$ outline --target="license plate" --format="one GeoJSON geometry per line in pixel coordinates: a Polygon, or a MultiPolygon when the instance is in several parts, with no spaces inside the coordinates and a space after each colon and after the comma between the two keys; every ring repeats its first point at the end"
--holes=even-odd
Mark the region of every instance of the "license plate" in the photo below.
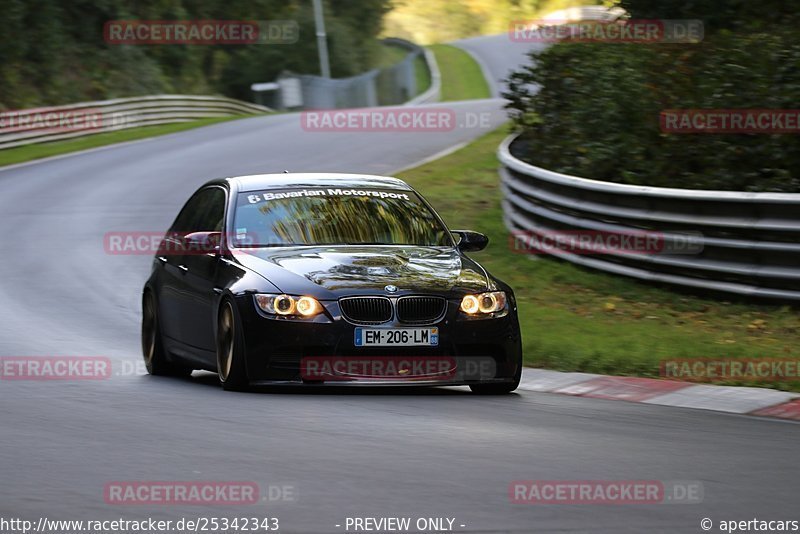
{"type": "Polygon", "coordinates": [[[360,347],[365,346],[438,346],[438,328],[403,328],[381,329],[355,328],[355,345],[360,347]]]}

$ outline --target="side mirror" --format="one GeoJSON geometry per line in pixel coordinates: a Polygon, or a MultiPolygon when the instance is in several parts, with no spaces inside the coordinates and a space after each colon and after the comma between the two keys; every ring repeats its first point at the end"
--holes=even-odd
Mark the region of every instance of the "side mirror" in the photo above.
{"type": "Polygon", "coordinates": [[[485,234],[467,230],[455,230],[451,232],[457,237],[457,248],[463,252],[470,252],[484,250],[488,245],[489,239],[485,234]]]}
{"type": "Polygon", "coordinates": [[[183,239],[185,249],[187,253],[203,254],[212,253],[216,254],[220,251],[221,232],[194,232],[185,235],[183,239]]]}

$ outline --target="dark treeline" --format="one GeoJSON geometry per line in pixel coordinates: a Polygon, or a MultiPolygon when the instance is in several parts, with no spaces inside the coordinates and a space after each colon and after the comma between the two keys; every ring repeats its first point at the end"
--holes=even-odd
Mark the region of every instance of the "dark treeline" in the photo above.
{"type": "MultiPolygon", "coordinates": [[[[250,83],[274,80],[284,69],[302,73],[319,73],[312,0],[0,0],[3,28],[0,34],[0,109],[13,109],[119,97],[161,93],[220,94],[250,100],[250,83]],[[295,20],[299,26],[299,41],[290,45],[112,45],[104,40],[104,24],[111,20],[295,20]]],[[[383,17],[389,8],[390,0],[332,0],[324,3],[332,72],[335,77],[353,75],[368,69],[376,52],[376,38],[381,29],[383,17]]]]}

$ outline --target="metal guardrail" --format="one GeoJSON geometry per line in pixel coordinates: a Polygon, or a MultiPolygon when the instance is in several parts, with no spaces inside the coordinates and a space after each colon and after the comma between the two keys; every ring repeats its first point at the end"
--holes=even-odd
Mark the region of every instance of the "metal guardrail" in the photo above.
{"type": "Polygon", "coordinates": [[[192,121],[196,119],[267,113],[269,108],[225,97],[184,95],[157,95],[126,98],[16,111],[0,111],[0,150],[25,145],[73,138],[136,127],[192,121]]]}
{"type": "Polygon", "coordinates": [[[587,179],[558,173],[525,163],[512,155],[512,145],[517,136],[511,135],[498,148],[505,224],[510,231],[540,234],[550,231],[578,230],[627,233],[658,232],[665,241],[684,235],[701,233],[702,252],[698,254],[629,254],[583,255],[559,251],[558,257],[586,267],[645,280],[742,295],[794,301],[800,301],[800,194],[693,190],[626,185],[587,179]]]}
{"type": "Polygon", "coordinates": [[[349,78],[326,78],[315,75],[284,73],[279,80],[287,78],[299,80],[302,96],[302,107],[306,109],[345,109],[397,105],[412,105],[438,101],[441,91],[441,78],[435,58],[431,52],[409,41],[398,38],[385,38],[384,43],[408,50],[408,54],[397,64],[378,69],[374,69],[349,78]],[[430,73],[431,85],[427,90],[418,95],[415,67],[416,58],[423,57],[430,73]]]}
{"type": "Polygon", "coordinates": [[[404,105],[408,106],[438,102],[441,98],[441,74],[434,54],[428,49],[421,49],[430,74],[431,84],[427,90],[405,103],[404,105]]]}

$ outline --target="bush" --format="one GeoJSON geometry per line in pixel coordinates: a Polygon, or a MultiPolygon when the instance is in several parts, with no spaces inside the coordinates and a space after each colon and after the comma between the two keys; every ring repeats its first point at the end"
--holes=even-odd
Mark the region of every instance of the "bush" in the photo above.
{"type": "Polygon", "coordinates": [[[699,189],[800,192],[800,144],[796,135],[736,134],[662,134],[658,116],[663,109],[771,108],[796,109],[800,100],[800,46],[794,34],[790,20],[765,32],[754,22],[748,31],[733,32],[724,28],[708,33],[701,44],[649,45],[601,43],[563,43],[531,56],[533,63],[509,77],[508,108],[522,133],[521,142],[514,147],[519,156],[535,165],[570,174],[601,180],[632,184],[699,189]]]}

